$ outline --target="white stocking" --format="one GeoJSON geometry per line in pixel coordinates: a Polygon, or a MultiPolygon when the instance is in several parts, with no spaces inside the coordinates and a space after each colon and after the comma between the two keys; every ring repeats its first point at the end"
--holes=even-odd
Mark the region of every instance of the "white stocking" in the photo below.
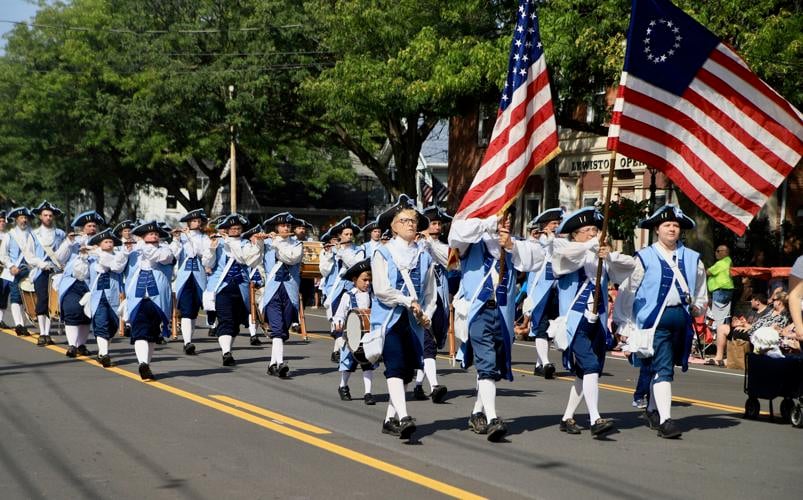
{"type": "Polygon", "coordinates": [[[50,334],[51,322],[51,318],[48,316],[44,316],[45,319],[44,324],[45,328],[44,329],[45,334],[49,336],[50,334]]]}
{"type": "Polygon", "coordinates": [[[249,314],[248,318],[248,324],[249,334],[252,338],[253,337],[257,335],[257,331],[256,324],[253,320],[253,318],[251,314],[249,314]]]}
{"type": "Polygon", "coordinates": [[[16,326],[20,326],[24,325],[24,320],[22,312],[21,304],[11,303],[11,311],[13,320],[16,326]]]}
{"type": "Polygon", "coordinates": [[[415,385],[417,386],[421,386],[423,382],[425,375],[424,370],[420,369],[417,369],[416,372],[415,385]]]}
{"type": "Polygon", "coordinates": [[[394,408],[399,420],[407,416],[405,385],[402,379],[397,377],[387,378],[388,391],[389,395],[390,403],[394,408]]]}
{"type": "Polygon", "coordinates": [[[660,417],[660,423],[663,424],[666,420],[670,418],[671,412],[671,397],[672,399],[671,383],[667,381],[653,383],[653,389],[654,397],[660,417]]]}
{"type": "Polygon", "coordinates": [[[222,335],[218,337],[218,341],[221,348],[222,353],[225,354],[231,351],[233,341],[232,336],[228,335],[222,335]]]}
{"type": "Polygon", "coordinates": [[[482,379],[478,381],[479,389],[479,394],[486,413],[487,420],[490,421],[497,417],[495,406],[496,388],[496,382],[490,379],[482,379]]]}
{"type": "Polygon", "coordinates": [[[184,344],[188,344],[192,342],[192,338],[194,331],[195,321],[191,319],[187,318],[181,318],[181,331],[184,344]]]}
{"type": "Polygon", "coordinates": [[[103,356],[108,354],[109,340],[105,338],[101,337],[96,337],[98,348],[98,356],[103,356]]]}
{"type": "Polygon", "coordinates": [[[538,366],[544,366],[549,363],[548,355],[549,351],[548,347],[549,343],[548,339],[536,338],[535,341],[535,345],[538,358],[538,366]]]}
{"type": "Polygon", "coordinates": [[[592,424],[596,422],[600,417],[598,406],[598,402],[599,388],[598,384],[599,374],[595,373],[590,374],[585,374],[583,381],[583,392],[585,399],[587,408],[589,413],[589,417],[592,424]]]}
{"type": "Polygon", "coordinates": [[[565,412],[563,416],[563,421],[574,417],[574,413],[582,400],[583,396],[583,383],[581,378],[575,378],[573,385],[570,389],[570,393],[569,398],[565,412]]]}
{"type": "Polygon", "coordinates": [[[429,358],[423,359],[424,365],[424,371],[429,382],[431,387],[438,385],[436,363],[435,359],[429,358]]]}
{"type": "Polygon", "coordinates": [[[86,344],[90,331],[89,325],[78,325],[78,333],[77,344],[78,346],[86,344]]]}
{"type": "Polygon", "coordinates": [[[351,374],[351,372],[347,371],[342,371],[341,374],[341,378],[339,387],[346,387],[348,384],[349,379],[351,374]]]}
{"type": "Polygon", "coordinates": [[[65,333],[67,338],[68,346],[74,347],[78,345],[76,343],[78,338],[78,326],[65,325],[65,333]]]}
{"type": "Polygon", "coordinates": [[[134,344],[134,348],[136,355],[138,363],[140,364],[149,362],[149,342],[145,340],[136,340],[134,344]]]}
{"type": "Polygon", "coordinates": [[[270,364],[275,364],[277,365],[283,363],[283,339],[278,337],[273,339],[272,338],[271,351],[271,355],[270,364]]]}
{"type": "Polygon", "coordinates": [[[39,335],[41,336],[45,336],[49,335],[49,330],[47,327],[46,316],[44,315],[38,315],[37,317],[39,328],[39,335]]]}
{"type": "Polygon", "coordinates": [[[364,370],[363,373],[364,393],[372,393],[372,385],[374,370],[364,370]]]}

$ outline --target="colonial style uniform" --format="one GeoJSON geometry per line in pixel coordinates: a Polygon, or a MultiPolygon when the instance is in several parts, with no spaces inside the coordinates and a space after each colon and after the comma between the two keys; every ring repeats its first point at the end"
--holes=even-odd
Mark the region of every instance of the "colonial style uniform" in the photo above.
{"type": "MultiPolygon", "coordinates": [[[[264,292],[264,282],[265,270],[262,261],[259,261],[256,266],[250,268],[248,272],[249,278],[249,304],[248,327],[250,339],[249,342],[251,346],[261,346],[262,344],[258,336],[257,325],[259,314],[254,314],[258,309],[258,305],[264,292]],[[253,310],[250,307],[250,287],[253,283],[254,291],[254,299],[255,306],[253,310]]],[[[263,225],[259,224],[242,233],[241,239],[245,241],[249,241],[253,235],[265,232],[262,226],[263,225]]]]}
{"type": "MultiPolygon", "coordinates": [[[[431,318],[436,306],[436,285],[432,260],[429,253],[422,251],[412,238],[409,242],[397,235],[376,250],[371,260],[372,282],[374,293],[371,310],[371,332],[365,337],[382,339],[382,355],[390,400],[382,431],[406,439],[410,437],[416,428],[414,419],[407,414],[405,388],[414,378],[416,370],[422,368],[424,329],[413,312],[417,303],[424,317],[431,318]]],[[[406,210],[415,210],[413,201],[403,194],[396,203],[378,217],[381,228],[390,228],[395,215],[406,210]]],[[[430,223],[422,214],[418,214],[418,231],[425,230],[430,223]]]]}
{"type": "Polygon", "coordinates": [[[75,277],[89,283],[90,295],[89,307],[91,315],[91,325],[98,347],[97,359],[103,367],[110,367],[109,344],[119,328],[119,311],[123,286],[123,274],[128,262],[128,255],[124,252],[113,248],[109,250],[103,250],[99,248],[103,240],[111,240],[116,247],[122,243],[109,228],[92,237],[88,242],[88,247],[98,247],[86,252],[80,252],[74,263],[73,272],[75,277]]]}
{"type": "MultiPolygon", "coordinates": [[[[563,354],[563,365],[575,374],[576,378],[570,392],[569,400],[560,425],[560,430],[569,434],[577,434],[581,432],[573,417],[579,403],[585,398],[591,423],[592,436],[601,436],[613,430],[614,424],[612,420],[601,417],[598,410],[599,378],[603,368],[606,350],[612,347],[613,339],[607,325],[607,289],[610,277],[620,283],[632,270],[631,258],[614,252],[605,260],[600,285],[600,303],[595,314],[593,314],[595,282],[598,263],[599,239],[595,236],[584,242],[555,239],[552,260],[553,271],[559,280],[559,314],[565,318],[567,347],[563,354]]],[[[602,215],[594,207],[586,207],[566,215],[556,232],[560,234],[570,234],[580,230],[599,229],[602,225],[602,215]]]]}
{"type": "MultiPolygon", "coordinates": [[[[314,241],[310,233],[314,228],[312,224],[302,219],[294,217],[293,222],[293,238],[303,244],[306,241],[314,241]]],[[[307,277],[301,277],[300,292],[304,305],[310,305],[314,304],[315,290],[315,278],[307,277]]],[[[291,330],[295,332],[295,327],[299,325],[293,324],[291,330]]]]}
{"type": "Polygon", "coordinates": [[[184,352],[189,355],[195,354],[195,346],[192,341],[195,325],[195,321],[202,306],[202,296],[207,284],[207,276],[201,261],[202,256],[210,244],[210,240],[203,230],[203,226],[208,219],[204,209],[197,209],[186,214],[180,221],[189,225],[190,221],[198,219],[201,223],[198,229],[189,229],[184,233],[172,240],[171,248],[178,264],[176,276],[173,286],[176,299],[176,304],[181,320],[181,331],[184,344],[184,352]]]}
{"type": "Polygon", "coordinates": [[[460,256],[462,279],[458,296],[467,306],[468,332],[463,334],[460,357],[463,368],[475,365],[477,372],[477,398],[469,420],[469,427],[478,434],[486,434],[489,441],[498,442],[507,434],[507,427],[495,411],[496,383],[502,379],[513,380],[511,361],[512,344],[514,335],[513,326],[515,311],[515,272],[535,269],[542,264],[544,257],[540,246],[516,240],[509,251],[500,246],[497,218],[484,219],[454,220],[449,235],[449,246],[457,250],[460,256]]]}
{"type": "MultiPolygon", "coordinates": [[[[249,311],[249,267],[256,265],[260,258],[259,250],[237,236],[226,235],[221,238],[222,242],[215,247],[210,246],[202,259],[204,267],[212,268],[212,272],[208,279],[208,289],[214,293],[215,310],[218,322],[216,333],[223,357],[223,366],[234,366],[236,362],[231,352],[234,337],[239,334],[240,325],[247,326],[249,311]]],[[[228,229],[236,225],[244,228],[249,222],[244,216],[235,213],[228,216],[218,225],[218,229],[228,229]]]]}
{"type": "Polygon", "coordinates": [[[5,230],[5,227],[7,222],[5,210],[0,210],[0,328],[8,328],[8,326],[4,320],[6,310],[8,306],[8,302],[10,290],[6,280],[1,277],[5,267],[5,260],[3,256],[7,253],[6,249],[8,234],[5,230]]]}
{"type": "Polygon", "coordinates": [[[8,231],[3,250],[0,255],[4,268],[0,279],[5,280],[9,291],[10,306],[16,334],[20,336],[29,336],[30,334],[25,326],[22,306],[23,302],[21,286],[30,285],[31,281],[30,274],[36,260],[35,253],[35,240],[28,224],[32,217],[31,211],[25,207],[18,207],[8,212],[8,218],[15,221],[15,227],[8,231]],[[13,269],[17,270],[17,274],[12,274],[13,269]]]}
{"type": "MultiPolygon", "coordinates": [[[[547,331],[550,321],[558,317],[558,281],[553,271],[551,261],[553,245],[555,238],[555,234],[542,234],[536,241],[541,246],[545,256],[543,264],[537,269],[528,273],[526,285],[528,307],[523,311],[530,321],[530,331],[529,336],[534,338],[537,356],[537,360],[534,370],[534,375],[541,375],[548,380],[554,377],[555,367],[549,360],[549,339],[547,331]]],[[[563,216],[563,210],[559,208],[553,208],[544,211],[531,221],[531,225],[538,227],[554,221],[560,222],[563,216]]]]}
{"type": "Polygon", "coordinates": [[[95,211],[87,211],[77,215],[70,225],[74,229],[81,229],[83,233],[65,239],[56,253],[58,259],[64,270],[58,287],[59,307],[61,318],[65,325],[65,332],[68,344],[66,355],[73,358],[79,355],[90,356],[85,344],[90,331],[90,318],[86,315],[84,306],[88,297],[89,287],[86,281],[87,276],[76,276],[74,267],[81,248],[86,246],[90,238],[96,234],[97,226],[105,225],[105,219],[95,211]]]}
{"type": "Polygon", "coordinates": [[[360,229],[364,239],[361,247],[366,258],[370,259],[378,247],[382,245],[381,237],[382,231],[379,227],[377,221],[371,221],[360,229]]]}
{"type": "MultiPolygon", "coordinates": [[[[154,379],[150,366],[155,344],[161,337],[166,337],[170,334],[169,325],[172,312],[172,298],[170,279],[174,257],[170,247],[162,241],[147,243],[141,238],[130,253],[131,271],[125,283],[126,298],[131,326],[131,344],[133,344],[139,365],[139,372],[143,380],[154,379]]],[[[161,239],[169,236],[155,220],[138,226],[131,231],[134,235],[142,238],[151,233],[157,233],[161,239]]]]}
{"type": "MultiPolygon", "coordinates": [[[[270,326],[271,354],[267,374],[285,378],[289,371],[289,366],[284,360],[284,342],[289,339],[289,329],[298,317],[299,307],[300,265],[303,255],[303,248],[301,243],[290,236],[281,236],[277,234],[272,238],[261,240],[262,261],[266,275],[264,280],[265,286],[259,307],[270,326]]],[[[280,225],[287,225],[291,229],[294,217],[288,212],[283,212],[264,221],[262,225],[266,228],[274,228],[278,231],[280,225]]]]}
{"type": "MultiPolygon", "coordinates": [[[[372,385],[374,370],[378,367],[378,363],[364,362],[357,362],[348,343],[344,341],[344,345],[340,352],[339,371],[341,375],[338,391],[341,400],[349,401],[352,399],[348,383],[351,373],[355,372],[358,366],[362,369],[364,388],[364,404],[369,405],[375,405],[375,400],[372,393],[372,385]]],[[[339,306],[334,315],[334,322],[335,328],[344,331],[349,310],[356,309],[370,310],[373,297],[372,297],[370,285],[366,291],[360,291],[355,285],[348,291],[340,302],[339,306]]],[[[361,261],[348,269],[343,278],[353,282],[360,277],[362,273],[371,271],[371,258],[361,261]]]]}
{"type": "MultiPolygon", "coordinates": [[[[442,403],[447,393],[447,387],[438,383],[436,364],[437,350],[443,348],[447,337],[449,326],[449,311],[450,299],[449,284],[447,278],[447,268],[449,253],[449,246],[441,241],[438,234],[433,234],[419,240],[419,244],[423,250],[429,253],[433,261],[437,293],[436,307],[432,317],[432,323],[430,328],[425,330],[423,360],[424,369],[418,371],[416,377],[416,384],[413,391],[414,398],[420,400],[427,399],[422,386],[425,375],[429,382],[431,390],[430,397],[433,403],[442,403]]],[[[433,206],[423,210],[423,215],[429,219],[430,225],[436,221],[444,224],[451,221],[452,217],[439,207],[433,206]]]]}
{"type": "MultiPolygon", "coordinates": [[[[41,346],[53,344],[50,334],[51,319],[50,314],[50,299],[51,277],[53,273],[57,273],[62,270],[61,265],[56,255],[56,251],[61,245],[66,237],[64,230],[42,224],[32,232],[36,243],[34,260],[30,278],[33,282],[36,294],[36,305],[35,309],[40,333],[37,345],[41,346]]],[[[62,216],[63,212],[46,200],[31,212],[38,216],[44,211],[49,211],[53,214],[54,218],[62,216]]]]}
{"type": "MultiPolygon", "coordinates": [[[[671,383],[674,377],[674,365],[681,366],[684,373],[688,368],[688,361],[691,351],[693,335],[691,311],[701,313],[707,305],[707,293],[705,268],[698,253],[688,248],[679,241],[671,249],[659,241],[650,246],[638,251],[634,259],[634,270],[631,276],[622,283],[616,304],[615,319],[622,327],[622,335],[626,335],[634,329],[653,331],[652,355],[642,358],[634,357],[635,364],[648,371],[650,378],[650,396],[647,410],[647,421],[650,427],[657,430],[660,437],[671,438],[680,436],[680,430],[671,418],[671,383]]],[[[639,224],[640,228],[655,229],[667,222],[676,222],[682,230],[694,229],[695,223],[678,208],[670,204],[660,208],[650,217],[639,224]]]]}

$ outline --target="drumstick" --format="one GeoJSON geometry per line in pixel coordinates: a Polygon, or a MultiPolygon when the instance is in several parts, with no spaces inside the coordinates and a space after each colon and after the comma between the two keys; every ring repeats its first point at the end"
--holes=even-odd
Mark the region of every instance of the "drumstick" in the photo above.
{"type": "Polygon", "coordinates": [[[450,365],[455,367],[456,353],[456,344],[454,323],[455,313],[453,304],[450,304],[449,308],[450,314],[448,333],[447,332],[449,351],[450,365]]]}
{"type": "Polygon", "coordinates": [[[171,340],[176,340],[177,338],[178,318],[179,320],[177,304],[176,294],[172,292],[172,313],[171,336],[171,340]]]}
{"type": "Polygon", "coordinates": [[[309,342],[307,332],[305,319],[304,312],[304,306],[303,297],[301,293],[299,293],[299,323],[301,331],[302,339],[305,342],[309,342]]]}
{"type": "MultiPolygon", "coordinates": [[[[119,319],[119,331],[118,336],[123,337],[125,336],[125,322],[121,315],[119,319]]],[[[119,293],[119,298],[120,302],[124,301],[125,299],[125,295],[124,291],[119,293]]]]}

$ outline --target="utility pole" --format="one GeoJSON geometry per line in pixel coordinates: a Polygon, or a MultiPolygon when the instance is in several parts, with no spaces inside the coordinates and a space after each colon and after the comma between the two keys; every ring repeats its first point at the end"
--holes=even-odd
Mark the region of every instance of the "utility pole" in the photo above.
{"type": "MultiPolygon", "coordinates": [[[[236,164],[235,130],[234,122],[232,121],[230,128],[231,135],[230,150],[230,212],[234,214],[237,210],[237,187],[236,164]]],[[[233,101],[234,85],[229,85],[228,89],[230,102],[232,99],[233,101]]]]}

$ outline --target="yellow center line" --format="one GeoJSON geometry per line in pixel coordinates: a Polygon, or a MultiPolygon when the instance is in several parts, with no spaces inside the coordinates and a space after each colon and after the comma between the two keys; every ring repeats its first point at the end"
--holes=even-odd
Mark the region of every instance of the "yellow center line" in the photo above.
{"type": "MultiPolygon", "coordinates": [[[[225,413],[342,457],[424,487],[453,498],[472,499],[481,499],[485,498],[468,491],[364,454],[288,427],[283,423],[274,422],[226,405],[208,398],[156,381],[145,382],[150,387],[164,391],[199,404],[225,413]]],[[[243,408],[256,409],[263,414],[275,415],[287,420],[293,420],[308,427],[317,429],[326,433],[330,432],[311,425],[233,399],[218,395],[213,397],[223,400],[230,400],[243,408]]],[[[140,377],[136,374],[120,368],[111,367],[104,370],[141,382],[140,377]]],[[[93,359],[80,356],[76,359],[100,367],[99,363],[93,359]]],[[[63,354],[67,350],[56,346],[47,346],[49,349],[63,354]]],[[[21,339],[33,344],[37,343],[34,337],[20,337],[21,339]]],[[[1,331],[11,336],[16,336],[15,331],[2,329],[1,331]]]]}
{"type": "Polygon", "coordinates": [[[331,431],[313,425],[248,403],[223,395],[210,395],[211,398],[265,417],[287,424],[314,434],[323,435],[331,434],[331,431]]]}

